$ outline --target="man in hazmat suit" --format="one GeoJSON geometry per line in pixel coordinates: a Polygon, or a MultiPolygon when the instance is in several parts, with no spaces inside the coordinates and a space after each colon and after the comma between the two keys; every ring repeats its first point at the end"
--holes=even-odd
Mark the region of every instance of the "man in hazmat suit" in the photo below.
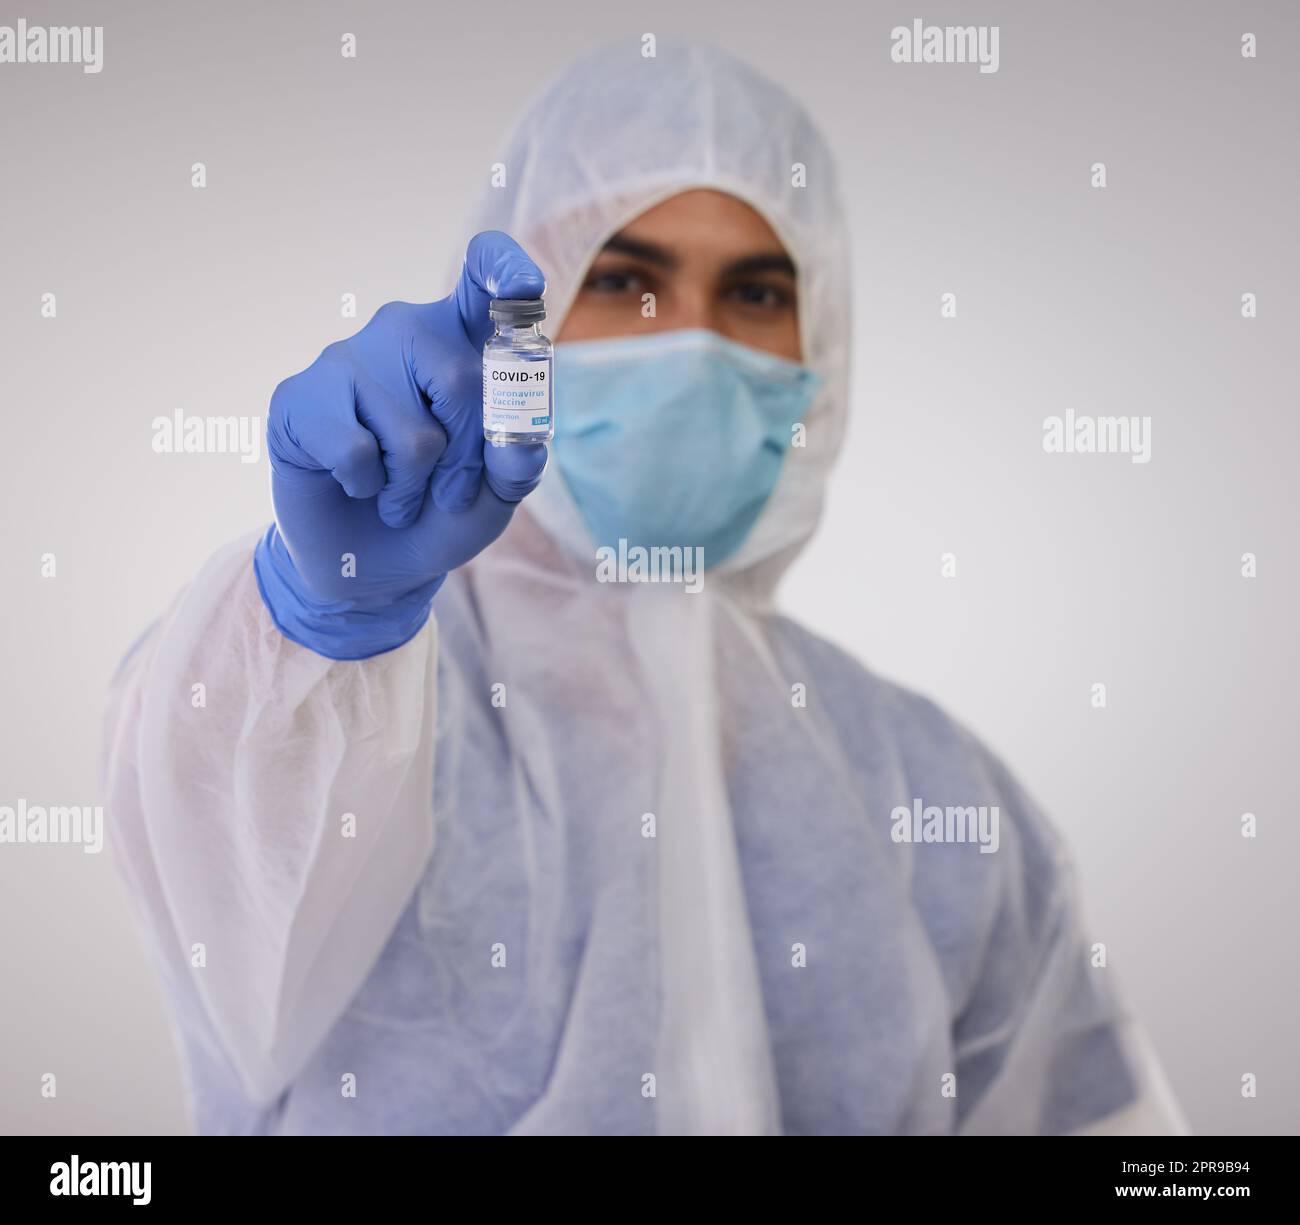
{"type": "Polygon", "coordinates": [[[430,305],[393,304],[274,391],[268,427],[276,524],[214,555],[122,663],[114,684],[105,746],[112,840],[177,1023],[194,1126],[205,1132],[633,1133],[1049,1133],[1182,1130],[1140,1030],[1088,953],[1069,859],[1058,836],[995,757],[930,702],[882,680],[773,609],[776,583],[814,531],[846,423],[849,338],[847,240],[831,155],[800,106],[756,71],[707,46],[661,42],[653,60],[628,43],[589,56],[548,87],[521,119],[504,154],[509,185],[484,192],[454,293],[430,305]],[[554,445],[484,445],[481,365],[491,300],[543,298],[556,348],[554,445]],[[681,561],[684,573],[633,573],[621,564],[631,555],[681,561]]]}

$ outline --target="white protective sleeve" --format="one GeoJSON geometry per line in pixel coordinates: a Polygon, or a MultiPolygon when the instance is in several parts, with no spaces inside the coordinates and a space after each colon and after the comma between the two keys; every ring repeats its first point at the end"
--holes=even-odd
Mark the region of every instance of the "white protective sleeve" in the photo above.
{"type": "Polygon", "coordinates": [[[1186,1136],[1193,1134],[1165,1075],[1163,1067],[1144,1027],[1134,1020],[1126,1030],[1124,1038],[1127,1057],[1136,1071],[1141,1089],[1138,1099],[1128,1107],[1070,1134],[1081,1136],[1186,1136]]]}
{"type": "Polygon", "coordinates": [[[219,550],[124,661],[111,687],[105,739],[109,839],[161,968],[173,982],[188,975],[199,1003],[252,1102],[268,1104],[291,1082],[365,978],[405,907],[432,851],[437,639],[433,622],[400,649],[360,662],[331,661],[282,637],[262,603],[252,568],[253,536],[219,550]]]}

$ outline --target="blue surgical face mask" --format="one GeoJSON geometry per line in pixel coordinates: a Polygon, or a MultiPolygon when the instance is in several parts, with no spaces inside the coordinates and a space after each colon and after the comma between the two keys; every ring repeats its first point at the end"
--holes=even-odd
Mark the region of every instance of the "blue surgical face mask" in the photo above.
{"type": "Polygon", "coordinates": [[[726,560],[740,548],[775,487],[795,423],[801,421],[822,379],[802,365],[732,342],[709,330],[683,330],[630,338],[558,343],[555,348],[556,394],[554,457],[595,545],[617,547],[620,537],[630,546],[701,546],[705,568],[726,560]]]}

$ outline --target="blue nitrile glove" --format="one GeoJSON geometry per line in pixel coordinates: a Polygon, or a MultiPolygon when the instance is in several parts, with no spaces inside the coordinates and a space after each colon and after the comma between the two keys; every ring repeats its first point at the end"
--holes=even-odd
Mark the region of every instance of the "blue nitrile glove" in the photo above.
{"type": "Polygon", "coordinates": [[[253,566],[263,599],[276,625],[288,638],[332,659],[361,659],[395,648],[419,632],[447,572],[473,557],[502,533],[519,501],[537,485],[547,461],[543,443],[485,447],[482,426],[482,347],[493,329],[487,313],[490,298],[540,298],[545,284],[539,268],[509,236],[492,230],[472,238],[455,293],[432,304],[389,303],[355,336],[328,346],[310,367],[278,384],[271,401],[267,431],[276,522],[256,546],[253,566]]]}

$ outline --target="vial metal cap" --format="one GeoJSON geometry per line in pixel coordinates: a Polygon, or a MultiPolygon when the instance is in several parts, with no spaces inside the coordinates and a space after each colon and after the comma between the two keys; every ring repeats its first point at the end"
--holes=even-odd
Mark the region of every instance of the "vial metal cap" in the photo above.
{"type": "Polygon", "coordinates": [[[520,324],[537,322],[546,318],[545,302],[540,299],[491,299],[489,305],[489,315],[492,320],[509,324],[520,324]]]}

